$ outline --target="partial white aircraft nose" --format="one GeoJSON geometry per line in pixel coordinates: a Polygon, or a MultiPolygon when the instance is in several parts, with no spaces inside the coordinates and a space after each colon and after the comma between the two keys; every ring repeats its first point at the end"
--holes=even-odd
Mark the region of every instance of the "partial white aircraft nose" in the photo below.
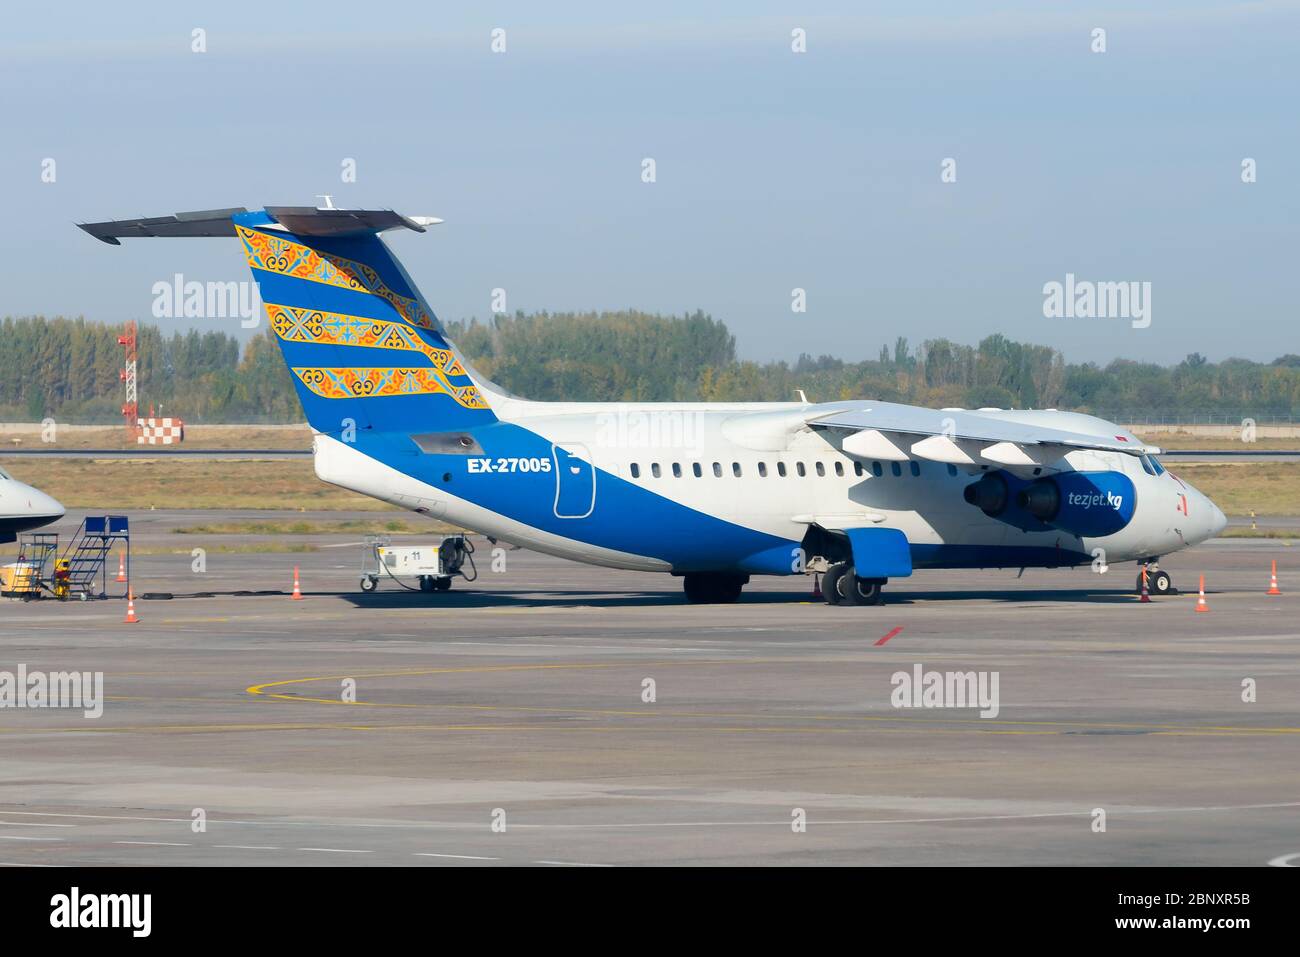
{"type": "Polygon", "coordinates": [[[1188,538],[1188,544],[1198,544],[1216,536],[1227,526],[1227,520],[1222,510],[1202,492],[1189,487],[1187,495],[1187,513],[1191,534],[1188,538]]]}
{"type": "Polygon", "coordinates": [[[1225,515],[1219,507],[1211,502],[1210,504],[1213,511],[1211,522],[1211,538],[1221,533],[1228,523],[1225,515]]]}
{"type": "Polygon", "coordinates": [[[62,517],[67,513],[63,505],[52,497],[36,489],[27,487],[24,497],[30,502],[33,514],[37,516],[47,517],[54,521],[62,517]]]}

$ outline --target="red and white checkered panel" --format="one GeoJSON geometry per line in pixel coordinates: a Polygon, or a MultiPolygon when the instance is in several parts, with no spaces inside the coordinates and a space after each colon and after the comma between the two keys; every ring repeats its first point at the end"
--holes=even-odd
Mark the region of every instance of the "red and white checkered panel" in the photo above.
{"type": "Polygon", "coordinates": [[[181,419],[165,418],[157,418],[137,419],[137,423],[140,433],[137,439],[138,444],[161,445],[179,444],[184,438],[184,425],[181,419]]]}

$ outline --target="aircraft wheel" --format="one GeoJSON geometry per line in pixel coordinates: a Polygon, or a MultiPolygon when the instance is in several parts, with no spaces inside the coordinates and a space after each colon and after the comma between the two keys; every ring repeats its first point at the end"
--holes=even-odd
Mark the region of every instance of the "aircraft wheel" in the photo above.
{"type": "Polygon", "coordinates": [[[843,599],[838,589],[848,563],[840,562],[830,565],[823,576],[821,585],[824,601],[830,605],[836,605],[842,603],[843,599]]]}
{"type": "Polygon", "coordinates": [[[363,577],[360,581],[360,586],[363,592],[373,592],[377,586],[377,579],[370,577],[363,577]]]}
{"type": "Polygon", "coordinates": [[[683,586],[688,601],[693,604],[714,603],[734,603],[739,599],[743,585],[747,582],[747,577],[720,573],[691,573],[683,576],[683,586]]]}
{"type": "Polygon", "coordinates": [[[843,603],[851,605],[876,605],[882,603],[882,581],[857,578],[854,567],[847,567],[837,583],[837,589],[843,603]]]}
{"type": "Polygon", "coordinates": [[[744,580],[735,576],[725,576],[719,581],[716,601],[723,603],[734,603],[738,601],[742,591],[744,580]]]}
{"type": "Polygon", "coordinates": [[[419,581],[419,587],[421,592],[429,593],[435,591],[435,580],[430,576],[420,576],[419,581]]]}
{"type": "Polygon", "coordinates": [[[442,592],[449,591],[452,584],[452,580],[449,576],[444,578],[435,579],[435,590],[442,592]]]}
{"type": "MultiPolygon", "coordinates": [[[[1168,595],[1174,592],[1171,576],[1163,570],[1147,571],[1147,584],[1149,595],[1168,595]]],[[[1142,590],[1142,576],[1140,571],[1136,583],[1136,591],[1139,595],[1142,590]]]]}

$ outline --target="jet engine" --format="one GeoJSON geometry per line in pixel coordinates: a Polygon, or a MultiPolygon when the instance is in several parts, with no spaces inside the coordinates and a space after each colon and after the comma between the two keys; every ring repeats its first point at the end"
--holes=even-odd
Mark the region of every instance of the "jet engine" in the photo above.
{"type": "Polygon", "coordinates": [[[1067,472],[1026,482],[1004,471],[986,473],[963,490],[964,499],[987,515],[1028,531],[1055,528],[1080,537],[1103,537],[1118,532],[1129,524],[1135,512],[1135,489],[1131,480],[1121,472],[1067,472]]]}

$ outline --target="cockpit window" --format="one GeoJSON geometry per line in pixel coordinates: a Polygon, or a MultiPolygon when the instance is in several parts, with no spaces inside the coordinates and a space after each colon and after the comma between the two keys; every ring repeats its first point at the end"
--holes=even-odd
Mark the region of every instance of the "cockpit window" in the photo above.
{"type": "Polygon", "coordinates": [[[1163,467],[1153,455],[1143,454],[1139,457],[1143,468],[1147,473],[1153,476],[1158,476],[1164,473],[1165,469],[1163,467]]]}
{"type": "Polygon", "coordinates": [[[10,480],[11,477],[0,467],[0,480],[10,480]]]}

